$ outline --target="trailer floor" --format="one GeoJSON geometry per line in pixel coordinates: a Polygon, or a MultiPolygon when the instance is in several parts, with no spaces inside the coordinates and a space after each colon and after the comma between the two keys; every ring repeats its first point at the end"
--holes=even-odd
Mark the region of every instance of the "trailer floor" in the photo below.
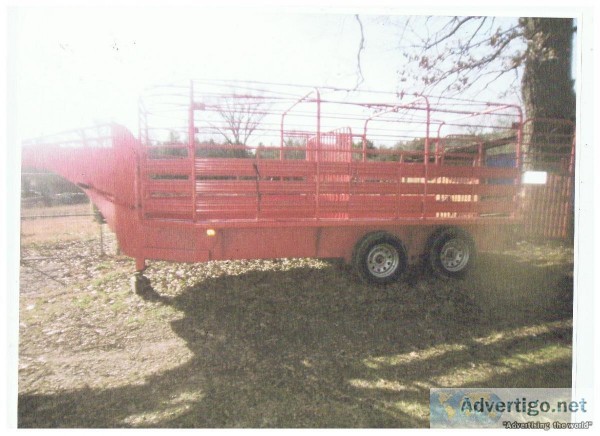
{"type": "Polygon", "coordinates": [[[481,254],[469,280],[442,282],[416,270],[403,282],[382,288],[361,284],[346,266],[318,260],[236,261],[192,265],[151,262],[147,274],[155,288],[143,299],[129,290],[134,261],[115,254],[114,236],[106,235],[105,256],[101,256],[97,238],[24,241],[21,272],[18,425],[25,428],[58,427],[429,427],[429,387],[565,387],[571,384],[573,251],[561,245],[524,243],[503,253],[481,254]]]}

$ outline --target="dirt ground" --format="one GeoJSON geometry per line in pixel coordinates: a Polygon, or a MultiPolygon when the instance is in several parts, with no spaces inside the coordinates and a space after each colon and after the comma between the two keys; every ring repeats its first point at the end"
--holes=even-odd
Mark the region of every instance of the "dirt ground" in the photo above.
{"type": "Polygon", "coordinates": [[[99,227],[88,217],[80,217],[66,226],[57,218],[25,223],[22,229],[18,423],[20,427],[395,427],[429,427],[429,388],[434,387],[566,387],[571,385],[572,291],[573,251],[563,245],[522,243],[507,251],[481,254],[468,280],[443,282],[415,269],[404,281],[383,288],[362,284],[349,268],[339,263],[308,259],[214,262],[193,265],[151,261],[147,274],[155,290],[144,299],[130,292],[134,260],[116,254],[115,238],[105,227],[103,250],[99,242],[99,227]]]}

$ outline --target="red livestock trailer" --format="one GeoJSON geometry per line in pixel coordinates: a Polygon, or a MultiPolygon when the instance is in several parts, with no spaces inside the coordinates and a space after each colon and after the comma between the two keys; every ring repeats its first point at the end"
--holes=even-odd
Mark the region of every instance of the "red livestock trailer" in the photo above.
{"type": "Polygon", "coordinates": [[[476,246],[483,249],[500,240],[519,219],[519,195],[521,183],[521,143],[523,120],[519,106],[433,97],[253,83],[193,81],[185,86],[156,87],[148,91],[140,101],[140,129],[138,138],[120,125],[93,127],[25,143],[23,149],[23,167],[43,168],[55,172],[83,189],[115,232],[122,252],[136,259],[139,278],[149,259],[183,262],[202,262],[211,260],[301,257],[340,258],[353,263],[362,277],[374,283],[387,283],[399,278],[410,264],[425,256],[435,272],[446,277],[462,276],[473,263],[476,246]],[[504,165],[497,165],[499,155],[509,156],[504,165]]]}

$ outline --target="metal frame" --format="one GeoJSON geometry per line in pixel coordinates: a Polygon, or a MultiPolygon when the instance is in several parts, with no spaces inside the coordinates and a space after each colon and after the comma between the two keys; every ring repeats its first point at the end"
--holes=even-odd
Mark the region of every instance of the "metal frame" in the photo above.
{"type": "Polygon", "coordinates": [[[412,101],[404,103],[401,96],[373,92],[353,95],[352,91],[264,84],[191,81],[188,87],[161,88],[139,102],[140,122],[138,139],[121,126],[111,124],[110,147],[98,147],[80,140],[77,148],[47,137],[23,148],[23,166],[49,169],[78,184],[98,206],[117,235],[122,252],[136,258],[137,270],[144,270],[146,258],[193,262],[215,259],[305,256],[350,258],[355,242],[372,230],[386,230],[407,240],[409,257],[414,258],[422,252],[428,235],[440,226],[461,226],[478,235],[490,226],[512,225],[520,221],[519,206],[522,128],[524,124],[519,106],[415,95],[412,101]],[[222,109],[227,98],[247,102],[246,123],[258,118],[255,137],[260,143],[231,144],[216,140],[224,127],[222,109]],[[513,167],[487,167],[485,155],[501,132],[515,146],[513,167]],[[463,144],[449,147],[446,137],[456,141],[462,131],[479,132],[477,141],[463,134],[463,144]],[[422,149],[390,148],[395,144],[423,143],[422,149]],[[165,120],[188,132],[184,142],[165,120]],[[160,111],[152,105],[164,97],[167,101],[160,111]],[[299,140],[300,145],[286,146],[286,138],[299,140]],[[371,140],[382,147],[369,150],[371,140]],[[352,128],[362,130],[362,135],[352,135],[352,128]]]}

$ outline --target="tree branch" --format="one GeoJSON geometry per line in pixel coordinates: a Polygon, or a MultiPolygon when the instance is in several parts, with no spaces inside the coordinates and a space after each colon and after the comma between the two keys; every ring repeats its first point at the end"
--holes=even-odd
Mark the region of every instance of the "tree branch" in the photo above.
{"type": "Polygon", "coordinates": [[[355,17],[359,25],[360,29],[360,41],[359,48],[357,54],[357,74],[358,72],[357,82],[354,89],[357,89],[364,81],[364,77],[362,72],[361,59],[361,54],[364,48],[364,32],[363,25],[360,18],[358,14],[356,14],[355,17]]]}
{"type": "MultiPolygon", "coordinates": [[[[420,81],[423,85],[419,92],[431,92],[440,85],[447,91],[461,92],[469,88],[475,83],[479,82],[482,76],[490,76],[486,73],[489,69],[495,74],[501,71],[500,77],[505,73],[521,67],[522,63],[522,55],[521,50],[511,51],[509,47],[513,41],[523,38],[522,26],[514,25],[504,30],[500,27],[493,29],[493,21],[486,17],[454,17],[446,22],[439,30],[426,40],[421,39],[422,43],[418,51],[411,54],[405,53],[405,57],[419,70],[412,72],[413,79],[420,81]],[[466,39],[462,40],[458,36],[457,31],[465,26],[469,22],[473,22],[466,39]]],[[[405,82],[407,77],[406,70],[401,73],[401,80],[405,82]]],[[[413,32],[418,33],[414,28],[413,32]]]]}
{"type": "MultiPolygon", "coordinates": [[[[448,39],[454,35],[464,24],[473,19],[480,18],[476,17],[469,16],[471,17],[465,17],[458,21],[458,18],[459,17],[454,17],[452,21],[454,22],[459,21],[456,24],[448,33],[440,37],[436,40],[425,45],[423,49],[428,50],[438,45],[442,42],[448,39]]],[[[442,29],[442,30],[450,24],[448,22],[442,29]]]]}

